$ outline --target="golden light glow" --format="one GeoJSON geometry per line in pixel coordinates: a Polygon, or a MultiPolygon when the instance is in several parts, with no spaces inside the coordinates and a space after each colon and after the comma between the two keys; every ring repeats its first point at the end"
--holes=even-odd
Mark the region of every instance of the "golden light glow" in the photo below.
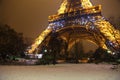
{"type": "MultiPolygon", "coordinates": [[[[65,16],[61,14],[69,13],[68,16],[69,17],[74,16],[77,14],[72,14],[71,16],[70,12],[74,12],[73,13],[76,11],[79,11],[79,14],[82,15],[86,14],[88,15],[90,14],[101,13],[101,5],[96,6],[92,6],[91,2],[89,1],[91,0],[79,0],[75,2],[73,1],[73,3],[69,1],[72,1],[72,0],[64,0],[60,7],[60,9],[59,9],[57,14],[50,16],[49,17],[49,22],[55,21],[65,17],[65,16]],[[77,7],[76,5],[77,3],[77,7]]],[[[118,45],[116,42],[118,42],[120,45],[120,33],[119,31],[114,29],[114,28],[109,22],[102,18],[104,17],[100,15],[98,16],[94,16],[95,20],[94,18],[95,22],[94,20],[94,26],[100,31],[101,35],[105,37],[104,41],[101,41],[100,45],[104,48],[107,49],[107,47],[105,43],[106,38],[107,39],[112,42],[118,45]]],[[[35,42],[31,47],[28,52],[31,53],[33,53],[35,50],[42,42],[49,33],[52,32],[52,28],[47,28],[47,29],[43,31],[40,35],[35,41],[35,42]]],[[[75,43],[71,43],[69,47],[70,50],[71,46],[75,43]]],[[[91,25],[87,25],[89,29],[89,27],[91,25]]]]}
{"type": "Polygon", "coordinates": [[[28,51],[28,53],[33,53],[35,50],[42,42],[45,38],[52,30],[51,29],[47,29],[43,31],[40,35],[35,41],[31,47],[28,51]]]}
{"type": "Polygon", "coordinates": [[[58,9],[58,14],[63,14],[64,13],[66,9],[66,5],[68,4],[67,0],[63,0],[65,1],[61,4],[59,11],[58,9]]]}
{"type": "Polygon", "coordinates": [[[92,7],[92,5],[90,1],[91,0],[81,0],[82,2],[83,9],[84,8],[88,8],[92,7]]]}
{"type": "Polygon", "coordinates": [[[116,39],[120,39],[120,32],[119,31],[114,29],[114,28],[108,21],[102,20],[100,21],[98,21],[95,23],[98,28],[99,28],[101,32],[105,37],[111,41],[116,42],[116,39]]]}
{"type": "Polygon", "coordinates": [[[77,9],[80,9],[81,6],[82,9],[86,9],[92,7],[92,5],[90,1],[88,0],[81,0],[82,3],[81,4],[79,0],[78,1],[78,2],[72,4],[72,5],[78,3],[80,3],[78,5],[80,6],[77,8],[73,6],[69,6],[71,5],[71,1],[70,3],[71,0],[64,0],[60,7],[59,11],[58,9],[58,14],[61,14],[74,11],[77,9]]]}

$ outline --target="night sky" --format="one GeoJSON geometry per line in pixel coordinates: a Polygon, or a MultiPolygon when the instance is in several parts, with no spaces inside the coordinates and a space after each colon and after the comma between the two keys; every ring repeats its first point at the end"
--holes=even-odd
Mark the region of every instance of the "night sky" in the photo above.
{"type": "MultiPolygon", "coordinates": [[[[63,0],[0,0],[0,23],[5,24],[7,24],[13,28],[18,32],[21,32],[25,35],[23,36],[35,38],[47,27],[48,23],[48,16],[56,13],[62,1],[63,0]]],[[[120,16],[120,7],[119,3],[120,5],[120,0],[91,0],[94,5],[102,4],[100,5],[102,5],[102,9],[104,17],[114,16],[116,17],[120,16]]]]}

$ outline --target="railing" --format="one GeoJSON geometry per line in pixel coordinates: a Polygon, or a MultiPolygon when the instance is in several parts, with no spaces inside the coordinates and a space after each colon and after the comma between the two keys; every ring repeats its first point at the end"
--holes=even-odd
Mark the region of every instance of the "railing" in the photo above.
{"type": "Polygon", "coordinates": [[[72,17],[79,16],[88,15],[101,13],[101,5],[97,5],[99,6],[95,6],[85,9],[81,9],[72,11],[68,13],[60,14],[58,16],[58,14],[50,16],[49,15],[49,20],[47,21],[52,22],[59,20],[72,17]]]}

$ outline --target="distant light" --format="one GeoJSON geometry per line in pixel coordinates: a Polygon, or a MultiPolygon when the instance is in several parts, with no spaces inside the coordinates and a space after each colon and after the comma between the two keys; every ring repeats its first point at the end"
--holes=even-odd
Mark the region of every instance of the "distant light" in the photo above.
{"type": "Polygon", "coordinates": [[[87,59],[90,60],[90,58],[87,59]]]}
{"type": "Polygon", "coordinates": [[[46,48],[44,51],[45,52],[47,52],[46,48]]]}
{"type": "Polygon", "coordinates": [[[111,54],[115,55],[117,53],[114,52],[111,54]]]}
{"type": "Polygon", "coordinates": [[[42,58],[43,54],[36,54],[36,55],[40,60],[42,58]]]}
{"type": "Polygon", "coordinates": [[[107,53],[111,53],[110,49],[109,51],[108,49],[107,53]]]}

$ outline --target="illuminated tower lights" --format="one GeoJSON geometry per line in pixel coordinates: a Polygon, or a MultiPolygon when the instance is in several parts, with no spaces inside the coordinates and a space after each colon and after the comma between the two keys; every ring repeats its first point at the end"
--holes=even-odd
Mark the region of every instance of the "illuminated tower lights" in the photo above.
{"type": "Polygon", "coordinates": [[[102,47],[106,49],[109,49],[113,51],[118,51],[120,48],[119,43],[120,45],[120,33],[117,29],[116,31],[113,26],[107,21],[106,20],[101,14],[101,5],[96,6],[92,6],[91,2],[88,0],[64,0],[60,7],[60,9],[59,9],[57,14],[50,16],[49,17],[49,24],[46,30],[43,31],[40,35],[35,41],[36,42],[32,44],[32,47],[31,45],[29,50],[28,48],[28,53],[33,53],[35,50],[44,40],[51,32],[53,33],[59,30],[60,29],[71,26],[78,25],[81,27],[82,26],[84,26],[87,30],[91,31],[95,32],[94,31],[99,33],[100,34],[101,34],[104,39],[104,45],[102,47]]]}

